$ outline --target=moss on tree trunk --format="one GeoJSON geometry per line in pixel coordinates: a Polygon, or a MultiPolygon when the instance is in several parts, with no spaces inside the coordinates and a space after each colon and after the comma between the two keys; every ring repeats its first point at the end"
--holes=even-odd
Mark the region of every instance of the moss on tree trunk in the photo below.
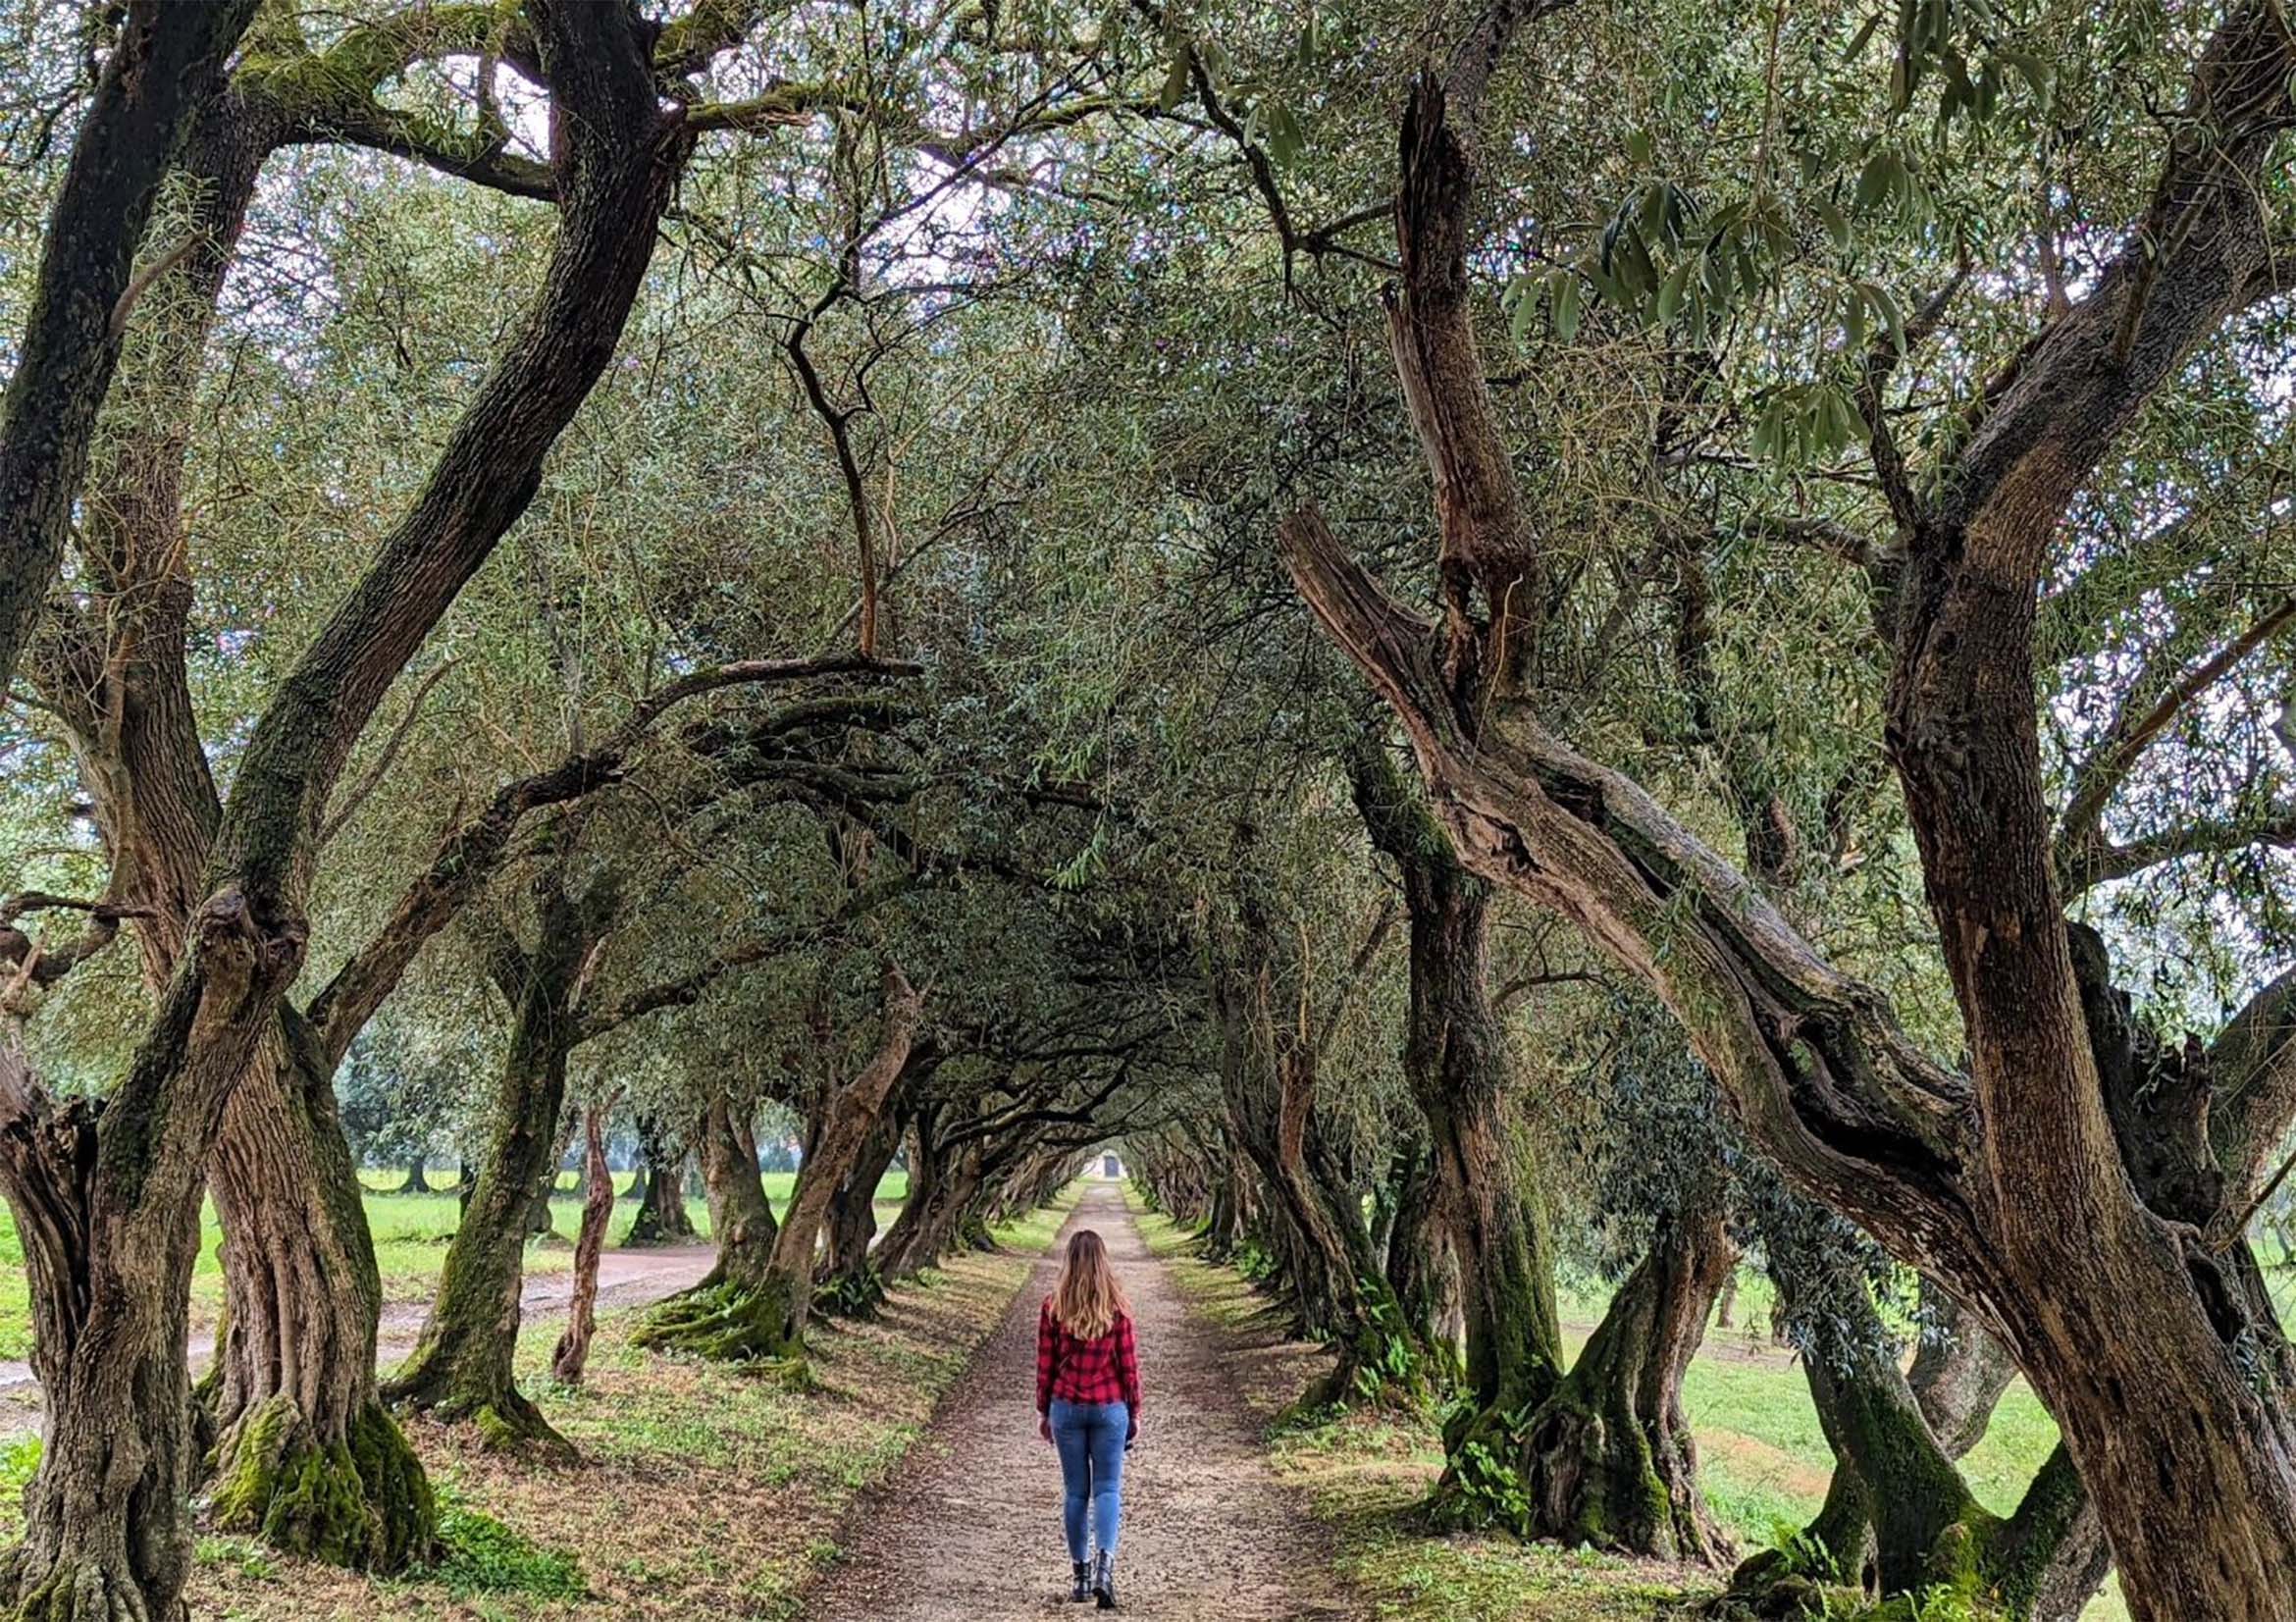
{"type": "MultiPolygon", "coordinates": [[[[1346,757],[1357,809],[1377,848],[1396,863],[1410,918],[1409,1008],[1403,1069],[1429,1127],[1429,1213],[1447,1228],[1457,1264],[1465,1328],[1465,1402],[1446,1432],[1446,1470],[1427,1509],[1437,1522],[1482,1519],[1487,1514],[1478,1483],[1502,1482],[1514,1466],[1507,1431],[1555,1391],[1564,1362],[1554,1301],[1551,1244],[1537,1156],[1511,1102],[1514,1090],[1505,1037],[1491,1002],[1487,964],[1490,887],[1460,865],[1447,838],[1396,768],[1379,736],[1366,733],[1352,740],[1346,757]]],[[[1430,1268],[1406,1281],[1430,1292],[1435,1280],[1430,1268]]]]}
{"type": "Polygon", "coordinates": [[[214,1371],[204,1386],[216,1440],[208,1459],[210,1522],[218,1532],[256,1537],[287,1552],[364,1570],[393,1572],[428,1558],[436,1541],[436,1511],[421,1464],[377,1397],[374,1364],[381,1287],[355,1167],[337,1119],[331,1071],[308,1024],[287,1010],[278,1035],[266,1042],[228,1105],[208,1179],[222,1229],[226,1301],[214,1371]]]}
{"type": "Polygon", "coordinates": [[[432,1311],[412,1355],[384,1387],[389,1402],[445,1421],[470,1423],[490,1448],[531,1443],[565,1456],[573,1450],[516,1387],[513,1367],[522,1313],[523,1259],[530,1217],[554,1177],[558,1120],[565,1094],[567,1055],[578,1034],[571,998],[591,944],[612,908],[611,890],[601,884],[580,901],[569,894],[555,866],[536,878],[538,941],[530,952],[501,931],[490,942],[489,968],[514,1010],[514,1025],[494,1100],[493,1130],[468,1206],[448,1249],[432,1311]]]}
{"type": "Polygon", "coordinates": [[[749,1242],[721,1250],[718,1270],[704,1283],[654,1308],[634,1337],[640,1345],[727,1361],[803,1358],[805,1331],[811,1312],[819,1242],[834,1191],[850,1174],[908,1067],[921,1015],[921,997],[895,967],[888,965],[884,979],[884,1027],[878,1051],[858,1075],[830,1095],[784,1218],[767,1245],[749,1242]]]}
{"type": "Polygon", "coordinates": [[[1697,1473],[1696,1448],[1681,1398],[1682,1380],[1736,1255],[1716,1198],[1702,1198],[1663,1221],[1650,1250],[1618,1290],[1605,1317],[1570,1373],[1520,1428],[1518,1469],[1523,1498],[1521,1529],[1528,1535],[1686,1561],[1718,1564],[1729,1555],[1729,1544],[1705,1503],[1697,1473]]]}

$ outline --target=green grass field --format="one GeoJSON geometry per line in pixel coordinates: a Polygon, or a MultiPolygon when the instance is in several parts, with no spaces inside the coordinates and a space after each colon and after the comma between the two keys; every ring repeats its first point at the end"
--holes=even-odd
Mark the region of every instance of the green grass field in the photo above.
{"type": "MultiPolygon", "coordinates": [[[[387,1301],[426,1300],[433,1291],[457,1222],[457,1201],[452,1193],[401,1195],[385,1191],[404,1180],[402,1171],[383,1170],[363,1174],[370,1189],[365,1204],[387,1301]]],[[[0,1360],[19,1361],[29,1356],[31,1337],[27,1290],[22,1247],[12,1214],[0,1206],[0,1360]]],[[[529,1248],[526,1264],[531,1273],[562,1272],[572,1265],[571,1238],[579,1221],[579,1186],[572,1174],[562,1174],[553,1211],[555,1230],[561,1242],[539,1240],[529,1248]]],[[[213,1323],[224,1294],[217,1249],[221,1232],[211,1205],[203,1215],[203,1245],[194,1273],[191,1301],[194,1325],[213,1323]]],[[[876,1195],[880,1227],[889,1222],[906,1194],[906,1173],[895,1169],[882,1180],[876,1195]]],[[[764,1185],[777,1211],[785,1207],[797,1177],[793,1172],[763,1175],[764,1185]]],[[[619,1246],[639,1209],[634,1202],[618,1202],[608,1234],[609,1246],[619,1246]]],[[[704,1202],[690,1199],[687,1207],[697,1230],[706,1236],[709,1223],[704,1202]]],[[[617,1189],[627,1190],[632,1177],[617,1175],[617,1189]]]]}

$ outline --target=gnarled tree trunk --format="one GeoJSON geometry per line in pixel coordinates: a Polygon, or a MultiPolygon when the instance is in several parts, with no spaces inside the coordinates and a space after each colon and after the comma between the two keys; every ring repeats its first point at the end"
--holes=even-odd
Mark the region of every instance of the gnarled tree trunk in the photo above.
{"type": "Polygon", "coordinates": [[[567,1325],[552,1351],[552,1378],[570,1387],[581,1385],[595,1329],[600,1264],[613,1206],[614,1188],[605,1146],[605,1123],[612,1107],[607,1103],[593,1106],[585,1116],[585,1200],[577,1240],[567,1325]]]}
{"type": "Polygon", "coordinates": [[[490,971],[513,1010],[513,1033],[498,1076],[489,1138],[468,1209],[448,1248],[436,1299],[415,1349],[384,1387],[388,1401],[440,1419],[471,1423],[487,1445],[498,1447],[533,1442],[564,1455],[572,1450],[516,1386],[513,1363],[522,1316],[523,1259],[531,1214],[554,1177],[558,1123],[566,1087],[567,1058],[579,1032],[575,999],[597,932],[612,909],[610,885],[599,884],[580,902],[570,896],[555,864],[536,877],[537,941],[527,950],[500,929],[490,943],[490,971]]]}
{"type": "Polygon", "coordinates": [[[1396,707],[1463,863],[1570,918],[1665,1001],[1755,1137],[1800,1188],[1856,1218],[1908,1264],[1942,1279],[2000,1332],[2061,1430],[2109,1530],[2139,1622],[2285,1622],[2296,1562],[2296,1421],[2257,1360],[2280,1361],[2279,1331],[2219,1240],[2143,1197],[2085,1025],[2057,879],[2095,853],[2056,850],[2044,791],[2034,681],[2033,604],[2061,524],[2127,426],[2231,316],[2279,285],[2261,183],[2287,123],[2296,41],[2271,0],[2239,0],[2201,50],[2151,204],[2083,291],[1997,379],[1976,427],[1916,481],[1879,441],[1875,456],[1904,542],[1886,744],[1904,792],[1970,1061],[1965,1076],[1939,1065],[1906,1035],[1884,997],[1827,964],[1756,890],[1627,776],[1589,759],[1548,730],[1521,674],[1539,646],[1544,560],[1489,399],[1468,295],[1474,118],[1491,62],[1530,12],[1498,7],[1444,79],[1422,78],[1405,116],[1397,211],[1402,285],[1390,304],[1404,392],[1437,486],[1445,612],[1441,632],[1385,598],[1309,511],[1282,527],[1293,578],[1326,626],[1396,707]]]}
{"type": "Polygon", "coordinates": [[[636,1337],[640,1344],[731,1360],[802,1356],[821,1232],[835,1190],[850,1173],[907,1069],[921,1016],[921,997],[895,966],[888,965],[883,979],[883,1030],[878,1051],[863,1069],[825,1102],[824,1114],[761,1274],[753,1280],[728,1276],[668,1300],[653,1311],[636,1337]]]}
{"type": "MultiPolygon", "coordinates": [[[[1358,810],[1377,847],[1397,863],[1410,919],[1410,1005],[1404,1071],[1429,1126],[1434,1172],[1433,1203],[1450,1230],[1461,1278],[1466,1323],[1466,1380],[1474,1401],[1446,1429],[1446,1469],[1430,1508],[1438,1517],[1482,1517],[1488,1496],[1470,1491],[1474,1478],[1506,1469],[1509,1426],[1553,1393],[1564,1362],[1554,1301],[1551,1248],[1534,1150],[1513,1111],[1505,1038],[1490,1003],[1487,960],[1489,885],[1461,867],[1442,830],[1407,791],[1380,740],[1366,735],[1350,746],[1348,760],[1358,810]]],[[[1604,1522],[1624,1534],[1624,1520],[1604,1522]]]]}
{"type": "Polygon", "coordinates": [[[865,1142],[835,1192],[826,1222],[826,1245],[816,1276],[816,1299],[823,1310],[839,1316],[865,1317],[873,1313],[884,1296],[884,1282],[870,1255],[876,1232],[874,1195],[899,1148],[901,1122],[889,1110],[865,1142]]]}
{"type": "Polygon", "coordinates": [[[759,1176],[754,1138],[729,1099],[719,1096],[713,1098],[701,1116],[698,1148],[718,1254],[717,1263],[703,1284],[704,1288],[732,1280],[760,1282],[779,1230],[759,1176]]]}
{"type": "Polygon", "coordinates": [[[690,1243],[700,1238],[687,1209],[684,1186],[687,1150],[676,1142],[667,1123],[652,1117],[641,1117],[640,1129],[644,1168],[632,1193],[641,1207],[623,1243],[625,1248],[690,1243]]]}
{"type": "Polygon", "coordinates": [[[299,961],[299,936],[276,937],[255,924],[228,894],[193,922],[192,945],[125,1081],[101,1106],[48,1097],[11,1047],[0,1047],[0,1174],[24,1247],[34,1336],[32,1362],[47,1403],[43,1450],[24,1502],[24,1540],[0,1558],[0,1600],[45,1622],[153,1622],[176,1615],[192,1549],[183,1509],[191,1490],[192,1442],[186,1358],[188,1285],[198,1247],[205,1154],[230,1081],[251,1058],[268,1021],[246,1016],[281,997],[299,961]]]}
{"type": "Polygon", "coordinates": [[[1726,1230],[1718,1185],[1709,1185],[1660,1222],[1649,1252],[1628,1277],[1571,1371],[1522,1427],[1519,1470],[1527,1506],[1524,1529],[1528,1534],[1709,1564],[1727,1560],[1731,1547],[1703,1499],[1692,1428],[1682,1405],[1682,1383],[1721,1289],[1740,1253],[1726,1230]]]}
{"type": "Polygon", "coordinates": [[[358,1177],[336,1113],[332,1065],[309,1024],[291,1011],[234,1092],[210,1170],[210,1189],[225,1235],[226,1307],[214,1371],[207,1384],[218,1439],[210,1463],[209,1511],[217,1531],[256,1536],[288,1552],[355,1568],[393,1571],[430,1556],[436,1535],[436,1510],[427,1475],[378,1395],[374,1367],[382,1290],[358,1177]]]}

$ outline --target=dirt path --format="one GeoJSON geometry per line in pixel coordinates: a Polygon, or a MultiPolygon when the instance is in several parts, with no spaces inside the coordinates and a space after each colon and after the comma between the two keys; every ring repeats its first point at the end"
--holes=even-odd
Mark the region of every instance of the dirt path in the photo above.
{"type": "MultiPolygon", "coordinates": [[[[604,1251],[600,1258],[599,1311],[648,1306],[700,1282],[714,1264],[716,1252],[713,1244],[604,1251]]],[[[39,1387],[27,1362],[0,1361],[0,1439],[39,1430],[42,1403],[39,1387]]],[[[377,1365],[388,1371],[412,1352],[430,1308],[428,1300],[386,1303],[379,1324],[377,1365]]],[[[571,1298],[572,1273],[528,1274],[521,1292],[523,1321],[533,1323],[565,1314],[571,1298]]],[[[204,1374],[214,1355],[213,1325],[194,1328],[188,1347],[188,1361],[194,1377],[204,1374]]]]}
{"type": "MultiPolygon", "coordinates": [[[[1094,1185],[1069,1224],[1100,1230],[1133,1300],[1142,1364],[1144,1425],[1141,1443],[1127,1462],[1118,1587],[1122,1612],[1178,1622],[1359,1617],[1363,1614],[1330,1576],[1322,1531],[1271,1475],[1260,1440],[1261,1423],[1245,1405],[1212,1330],[1189,1317],[1167,1269],[1150,1257],[1119,1192],[1094,1185]]],[[[983,1622],[1096,1614],[1066,1602],[1069,1571],[1062,1536],[1059,1463],[1037,1433],[1033,1401],[1036,1318],[1056,1274],[1058,1246],[1042,1262],[896,1479],[862,1504],[841,1539],[848,1558],[810,1596],[803,1614],[811,1622],[983,1622]]]]}

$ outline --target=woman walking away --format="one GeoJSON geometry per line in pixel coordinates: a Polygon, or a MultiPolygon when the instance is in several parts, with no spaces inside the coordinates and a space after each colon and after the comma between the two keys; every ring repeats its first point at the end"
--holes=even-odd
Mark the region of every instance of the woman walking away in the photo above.
{"type": "Polygon", "coordinates": [[[1140,1388],[1134,1333],[1127,1300],[1112,1270],[1104,1241],[1096,1231],[1081,1229],[1069,1239],[1058,1286],[1040,1311],[1037,1392],[1041,1434],[1058,1448],[1065,1485],[1064,1525],[1073,1572],[1072,1600],[1096,1599],[1100,1609],[1115,1608],[1114,1563],[1119,1542],[1123,1455],[1137,1439],[1140,1420],[1140,1388]]]}

